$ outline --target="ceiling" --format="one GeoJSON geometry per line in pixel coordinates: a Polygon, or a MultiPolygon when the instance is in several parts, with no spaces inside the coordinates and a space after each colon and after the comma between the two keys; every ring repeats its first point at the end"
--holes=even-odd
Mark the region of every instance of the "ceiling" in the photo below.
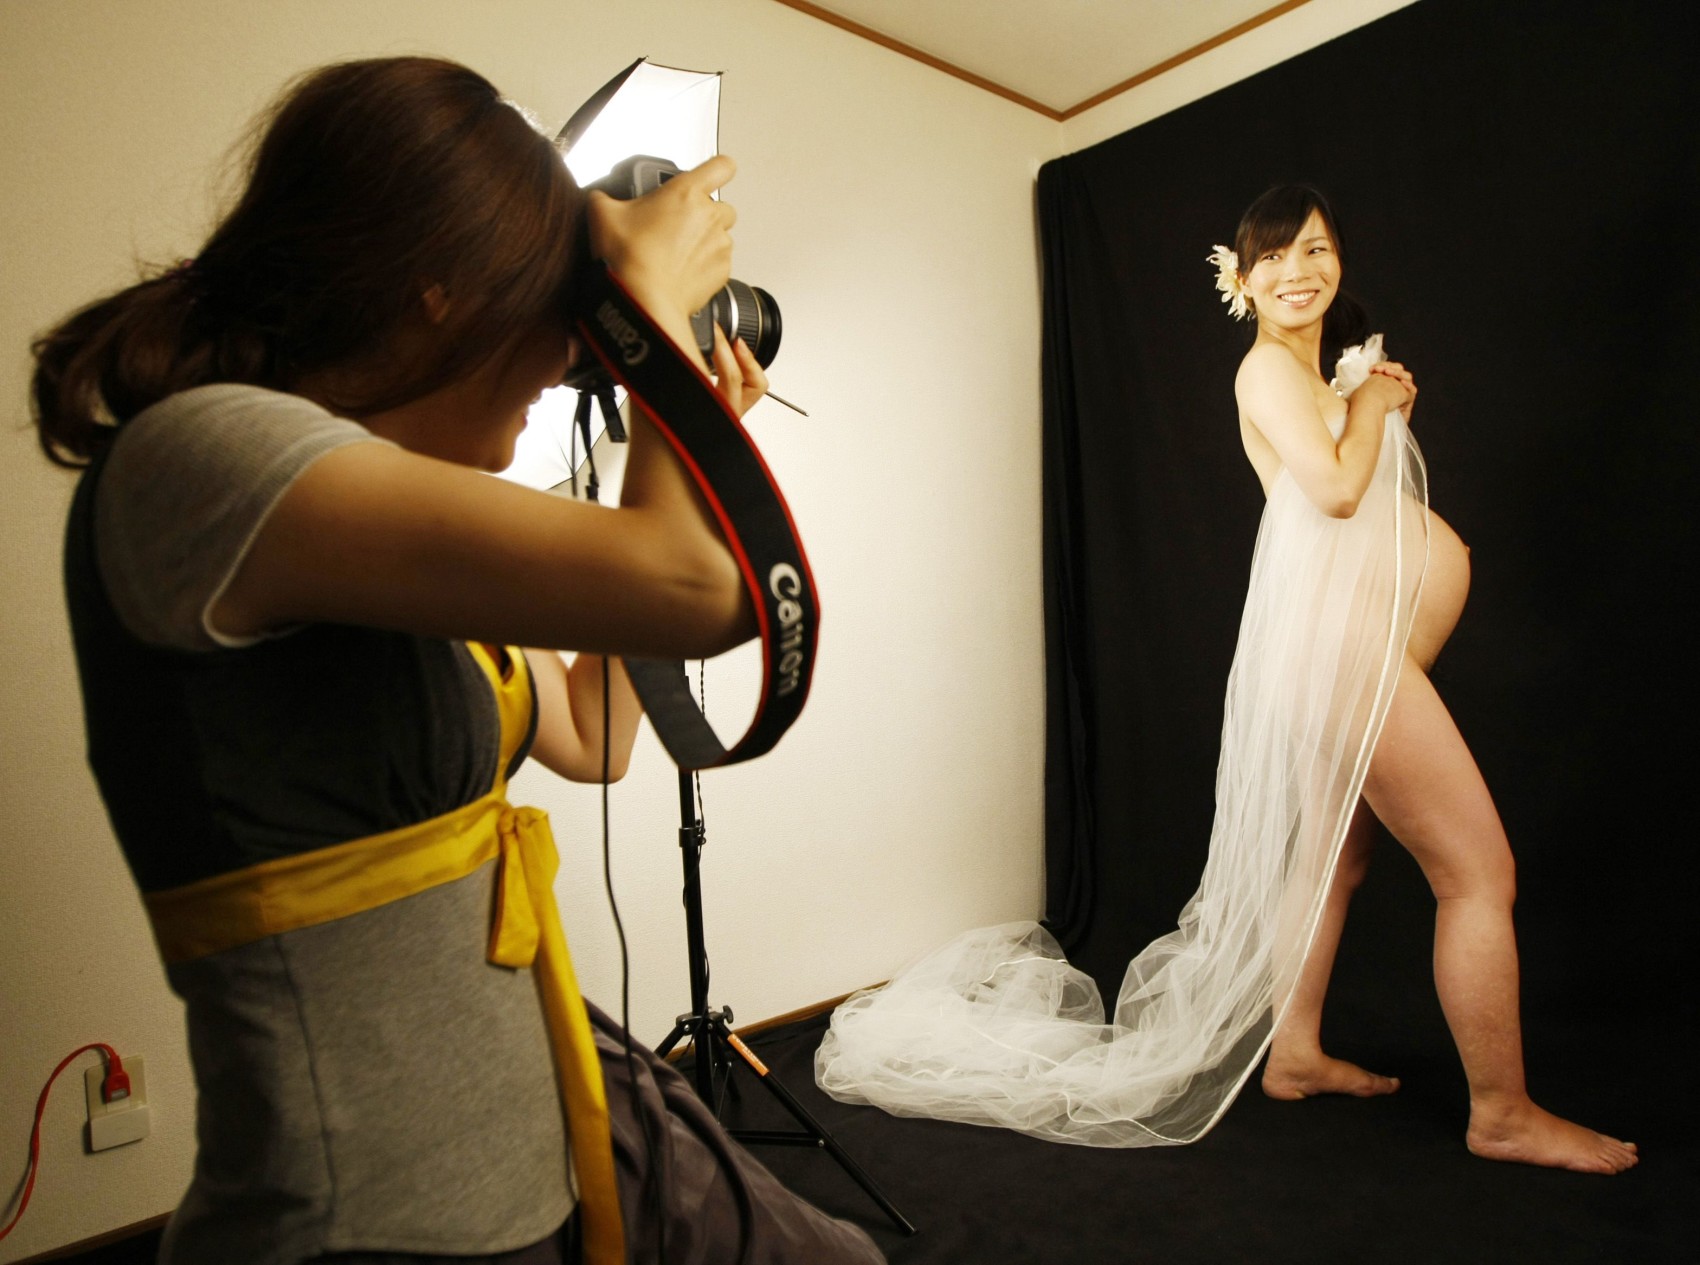
{"type": "Polygon", "coordinates": [[[1066,118],[1302,4],[1304,0],[1029,0],[777,0],[781,3],[970,81],[1055,119],[1066,118]]]}

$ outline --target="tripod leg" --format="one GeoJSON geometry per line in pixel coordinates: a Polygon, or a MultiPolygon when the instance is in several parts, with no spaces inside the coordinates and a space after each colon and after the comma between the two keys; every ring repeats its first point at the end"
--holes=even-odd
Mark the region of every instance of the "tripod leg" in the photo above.
{"type": "Polygon", "coordinates": [[[663,1059],[676,1047],[681,1040],[692,1033],[692,1027],[690,1021],[694,1016],[681,1016],[665,1039],[655,1049],[656,1056],[663,1059]]]}
{"type": "Polygon", "coordinates": [[[695,1089],[699,1100],[717,1122],[724,1104],[715,1084],[718,1078],[729,1090],[733,1083],[733,1055],[748,1066],[808,1132],[776,1135],[763,1140],[813,1144],[828,1151],[904,1234],[914,1234],[916,1228],[896,1209],[873,1182],[772,1075],[767,1068],[729,1028],[730,1010],[712,1009],[708,1001],[709,978],[701,902],[700,857],[706,834],[697,813],[691,772],[681,769],[678,774],[681,827],[679,833],[684,875],[683,901],[686,915],[692,1013],[682,1017],[659,1053],[668,1053],[687,1032],[693,1043],[695,1089]]]}
{"type": "Polygon", "coordinates": [[[725,1079],[729,1068],[727,1057],[713,1042],[712,1019],[699,1015],[681,1015],[668,1036],[655,1050],[657,1056],[664,1059],[683,1041],[688,1040],[690,1045],[689,1057],[692,1061],[692,1080],[700,1098],[718,1114],[715,1085],[717,1080],[725,1079]]]}
{"type": "Polygon", "coordinates": [[[721,1021],[714,1023],[714,1036],[726,1045],[733,1054],[758,1077],[760,1082],[837,1162],[846,1172],[874,1201],[904,1235],[914,1235],[917,1229],[891,1202],[872,1179],[837,1143],[746,1044],[721,1021]]]}

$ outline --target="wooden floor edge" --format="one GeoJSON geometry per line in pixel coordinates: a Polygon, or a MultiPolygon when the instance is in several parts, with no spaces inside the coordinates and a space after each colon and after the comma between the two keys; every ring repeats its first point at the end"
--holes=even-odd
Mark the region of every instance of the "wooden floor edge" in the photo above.
{"type": "Polygon", "coordinates": [[[55,1261],[78,1255],[127,1239],[140,1236],[163,1226],[169,1219],[170,1213],[164,1213],[77,1242],[52,1249],[44,1253],[20,1259],[14,1265],[35,1265],[39,1262],[55,1261]]]}
{"type": "MultiPolygon", "coordinates": [[[[835,1009],[850,997],[867,989],[858,989],[851,992],[775,1016],[738,1026],[734,1030],[739,1037],[750,1037],[791,1024],[804,1021],[835,1009]]],[[[676,1061],[689,1053],[692,1047],[690,1043],[686,1043],[667,1054],[668,1061],[676,1061]]],[[[876,984],[867,987],[881,987],[876,984]]]]}

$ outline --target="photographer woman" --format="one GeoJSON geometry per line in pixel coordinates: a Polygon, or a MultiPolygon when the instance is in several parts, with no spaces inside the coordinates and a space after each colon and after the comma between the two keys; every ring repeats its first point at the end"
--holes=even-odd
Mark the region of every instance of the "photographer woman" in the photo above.
{"type": "MultiPolygon", "coordinates": [[[[81,310],[35,343],[34,412],[48,457],[83,471],[70,517],[65,570],[93,768],[186,1012],[199,1101],[196,1177],[164,1236],[163,1261],[557,1261],[614,1261],[878,1261],[867,1236],[795,1199],[724,1134],[682,1081],[579,1000],[553,919],[553,852],[541,814],[507,805],[504,785],[527,754],[571,780],[618,778],[626,768],[640,707],[614,654],[697,658],[751,637],[755,622],[732,557],[676,457],[635,414],[621,509],[571,502],[484,476],[507,465],[530,403],[586,353],[568,332],[566,293],[585,240],[680,347],[694,347],[687,319],[730,275],[732,208],[710,197],[734,172],[718,157],[633,203],[580,195],[554,147],[476,73],[444,60],[397,58],[332,65],[298,80],[264,123],[243,195],[193,259],[81,310]]],[[[766,384],[748,349],[718,343],[719,388],[741,413],[766,384]]]]}

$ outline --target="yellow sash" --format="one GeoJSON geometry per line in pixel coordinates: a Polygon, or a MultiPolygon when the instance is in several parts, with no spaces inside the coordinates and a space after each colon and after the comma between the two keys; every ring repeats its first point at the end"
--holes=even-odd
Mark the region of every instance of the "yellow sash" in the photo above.
{"type": "Polygon", "coordinates": [[[554,896],[558,856],[545,812],[507,804],[505,772],[530,726],[531,686],[522,653],[508,649],[506,673],[482,646],[473,645],[473,654],[495,687],[502,732],[495,788],[483,797],[449,813],[409,827],[257,865],[144,897],[161,953],[168,963],[188,961],[271,936],[353,915],[466,876],[493,859],[499,864],[488,959],[507,968],[533,967],[554,1053],[579,1188],[586,1261],[598,1265],[624,1265],[625,1256],[606,1097],[588,1017],[576,980],[554,896]]]}

